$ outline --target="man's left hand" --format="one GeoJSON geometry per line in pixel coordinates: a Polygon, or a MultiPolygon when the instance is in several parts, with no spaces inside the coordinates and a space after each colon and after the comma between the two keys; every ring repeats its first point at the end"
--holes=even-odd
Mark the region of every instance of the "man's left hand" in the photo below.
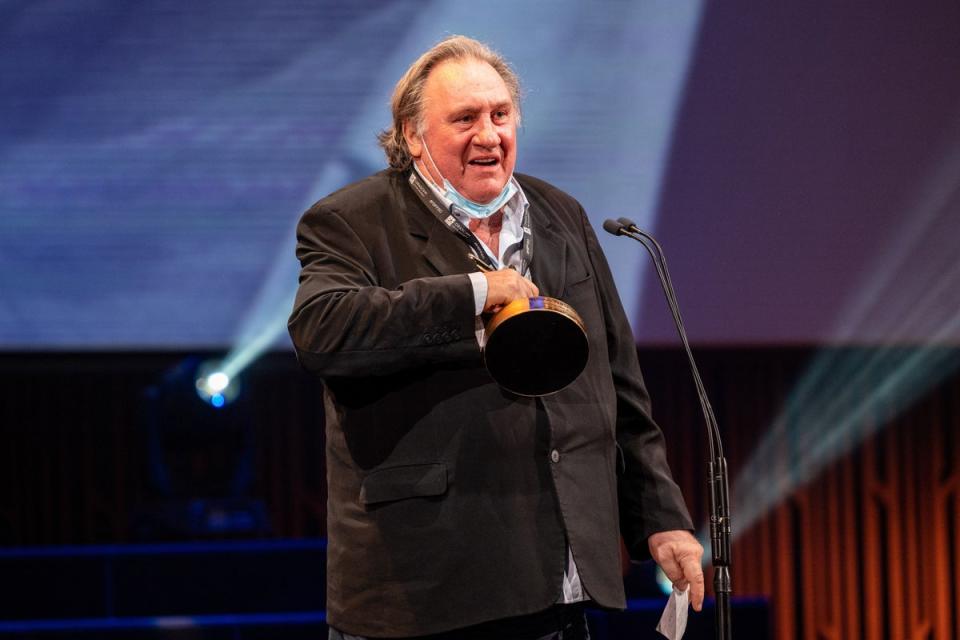
{"type": "Polygon", "coordinates": [[[655,533],[648,538],[648,545],[652,557],[677,589],[683,590],[690,585],[690,603],[695,611],[701,611],[704,597],[704,579],[702,565],[703,547],[690,532],[683,530],[675,530],[655,533]]]}

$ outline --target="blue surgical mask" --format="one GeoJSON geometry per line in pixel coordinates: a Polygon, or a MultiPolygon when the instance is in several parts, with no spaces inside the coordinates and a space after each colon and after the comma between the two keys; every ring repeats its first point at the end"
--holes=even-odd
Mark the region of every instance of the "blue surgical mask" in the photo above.
{"type": "Polygon", "coordinates": [[[451,205],[472,219],[486,219],[501,209],[517,192],[517,188],[511,175],[501,191],[494,199],[487,203],[478,203],[467,198],[457,191],[453,185],[443,176],[433,159],[425,142],[421,136],[421,141],[431,162],[439,175],[443,178],[444,196],[451,205]]]}

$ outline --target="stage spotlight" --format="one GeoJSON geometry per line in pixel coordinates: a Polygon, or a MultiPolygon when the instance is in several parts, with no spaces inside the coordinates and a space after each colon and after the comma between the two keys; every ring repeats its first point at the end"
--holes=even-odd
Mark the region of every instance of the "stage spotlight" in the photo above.
{"type": "Polygon", "coordinates": [[[206,381],[207,388],[217,394],[227,388],[231,379],[226,374],[221,371],[217,371],[209,376],[206,381]]]}
{"type": "Polygon", "coordinates": [[[198,396],[215,408],[221,409],[235,399],[239,392],[239,385],[236,379],[227,374],[223,369],[222,363],[211,361],[199,366],[195,385],[198,396]]]}

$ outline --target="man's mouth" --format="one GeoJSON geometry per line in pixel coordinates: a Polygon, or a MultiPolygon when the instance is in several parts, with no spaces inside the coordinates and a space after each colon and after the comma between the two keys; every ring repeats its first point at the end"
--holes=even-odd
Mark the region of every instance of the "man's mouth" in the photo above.
{"type": "Polygon", "coordinates": [[[469,164],[481,166],[492,166],[496,165],[499,161],[495,158],[481,158],[469,161],[469,164]]]}

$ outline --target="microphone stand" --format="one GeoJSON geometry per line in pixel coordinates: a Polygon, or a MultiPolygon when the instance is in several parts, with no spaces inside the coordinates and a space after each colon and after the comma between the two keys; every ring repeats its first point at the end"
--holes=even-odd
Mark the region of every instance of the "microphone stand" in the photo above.
{"type": "Polygon", "coordinates": [[[642,230],[632,221],[626,218],[620,218],[616,221],[606,220],[603,226],[610,234],[627,236],[641,243],[651,256],[688,359],[707,429],[710,458],[708,465],[709,477],[709,497],[712,562],[714,569],[715,617],[718,640],[728,640],[732,639],[730,602],[731,590],[730,564],[731,534],[727,464],[723,452],[718,425],[691,351],[668,270],[665,256],[661,246],[653,236],[642,230]]]}

